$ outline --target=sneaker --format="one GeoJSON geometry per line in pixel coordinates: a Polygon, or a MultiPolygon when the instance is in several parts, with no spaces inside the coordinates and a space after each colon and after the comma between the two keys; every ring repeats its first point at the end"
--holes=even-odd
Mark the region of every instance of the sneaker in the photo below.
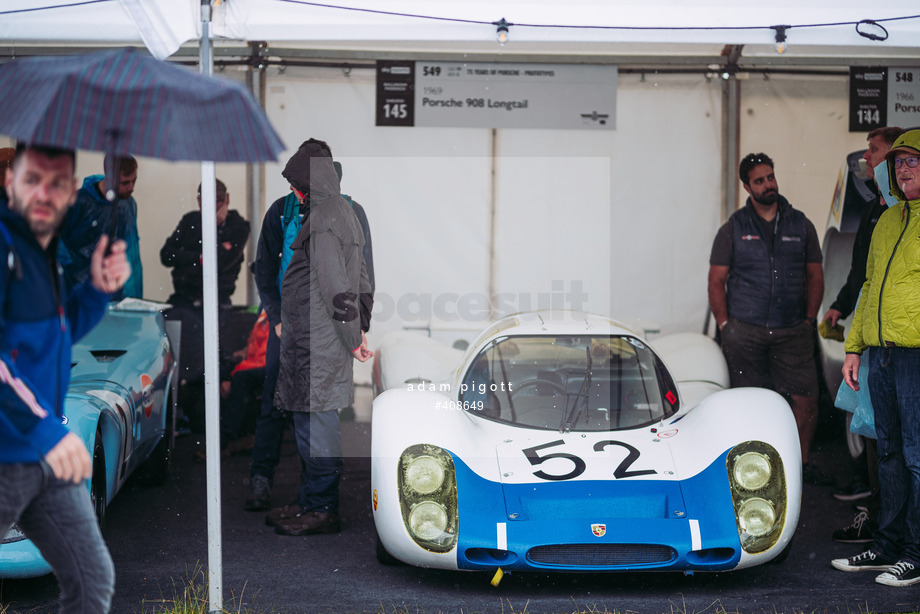
{"type": "Polygon", "coordinates": [[[887,559],[871,550],[866,550],[865,552],[849,558],[835,559],[831,561],[832,566],[839,570],[851,572],[862,571],[885,571],[891,568],[894,562],[887,559]]]}
{"type": "Polygon", "coordinates": [[[267,477],[258,475],[253,475],[250,480],[250,485],[249,494],[244,504],[244,509],[248,511],[265,511],[270,508],[271,484],[267,477]]]}
{"type": "Polygon", "coordinates": [[[864,499],[871,496],[871,489],[866,483],[861,480],[855,480],[845,487],[834,491],[831,495],[836,499],[842,501],[855,501],[864,499]]]}
{"type": "Polygon", "coordinates": [[[279,521],[275,528],[275,534],[291,536],[302,536],[323,533],[338,533],[341,529],[340,521],[338,515],[333,513],[312,511],[300,513],[289,519],[279,521]]]}
{"type": "Polygon", "coordinates": [[[877,524],[869,519],[867,512],[861,511],[856,515],[852,524],[845,528],[834,531],[832,538],[835,541],[842,543],[868,543],[873,541],[873,533],[877,528],[877,524]]]}
{"type": "Polygon", "coordinates": [[[300,505],[296,503],[293,503],[288,505],[270,510],[265,517],[265,524],[268,526],[274,527],[278,526],[279,522],[285,521],[295,517],[302,512],[300,505]]]}
{"type": "Polygon", "coordinates": [[[900,560],[892,566],[884,573],[876,577],[875,581],[880,584],[891,586],[908,586],[920,582],[920,568],[909,562],[904,560],[900,560]]]}

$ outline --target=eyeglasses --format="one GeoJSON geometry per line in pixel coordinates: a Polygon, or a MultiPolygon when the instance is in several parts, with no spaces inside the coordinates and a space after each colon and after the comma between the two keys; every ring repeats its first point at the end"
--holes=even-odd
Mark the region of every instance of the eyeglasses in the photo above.
{"type": "Polygon", "coordinates": [[[903,165],[901,164],[905,164],[910,168],[916,168],[920,162],[920,157],[916,156],[910,156],[912,157],[896,158],[894,160],[894,168],[898,169],[903,165]]]}

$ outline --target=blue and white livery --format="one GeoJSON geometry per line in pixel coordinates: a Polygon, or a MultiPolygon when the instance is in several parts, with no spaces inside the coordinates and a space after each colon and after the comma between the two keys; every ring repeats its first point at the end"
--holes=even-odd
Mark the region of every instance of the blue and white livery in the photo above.
{"type": "Polygon", "coordinates": [[[513,315],[493,324],[463,353],[413,333],[393,333],[380,343],[373,376],[380,393],[373,403],[372,446],[372,507],[378,535],[378,559],[434,568],[488,571],[725,571],[758,565],[777,557],[789,544],[798,521],[801,492],[801,459],[796,425],[788,404],[774,392],[754,388],[728,390],[728,372],[719,347],[704,335],[682,334],[657,339],[655,347],[617,322],[589,314],[548,312],[513,315]]]}

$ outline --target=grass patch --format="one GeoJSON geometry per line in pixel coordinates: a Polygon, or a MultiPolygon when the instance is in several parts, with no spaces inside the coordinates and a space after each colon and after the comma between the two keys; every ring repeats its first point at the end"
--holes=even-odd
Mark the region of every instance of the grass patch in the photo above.
{"type": "MultiPolygon", "coordinates": [[[[206,571],[200,562],[189,572],[187,579],[178,584],[173,580],[172,597],[149,601],[145,599],[142,603],[141,614],[209,614],[208,576],[206,571]]],[[[258,610],[242,607],[244,593],[240,593],[238,600],[231,595],[230,599],[224,599],[224,606],[220,614],[274,614],[276,610],[258,610]],[[231,604],[228,609],[227,602],[231,604]]],[[[0,610],[0,614],[4,614],[4,610],[0,610]]]]}

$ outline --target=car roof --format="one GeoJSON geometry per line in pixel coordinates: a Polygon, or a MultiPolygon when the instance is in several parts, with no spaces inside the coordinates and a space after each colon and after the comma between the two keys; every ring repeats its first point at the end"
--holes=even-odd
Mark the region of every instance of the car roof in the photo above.
{"type": "Polygon", "coordinates": [[[512,314],[493,323],[484,330],[473,345],[478,346],[497,335],[508,336],[571,335],[623,335],[642,336],[621,323],[603,316],[586,312],[567,310],[542,310],[512,314]]]}

